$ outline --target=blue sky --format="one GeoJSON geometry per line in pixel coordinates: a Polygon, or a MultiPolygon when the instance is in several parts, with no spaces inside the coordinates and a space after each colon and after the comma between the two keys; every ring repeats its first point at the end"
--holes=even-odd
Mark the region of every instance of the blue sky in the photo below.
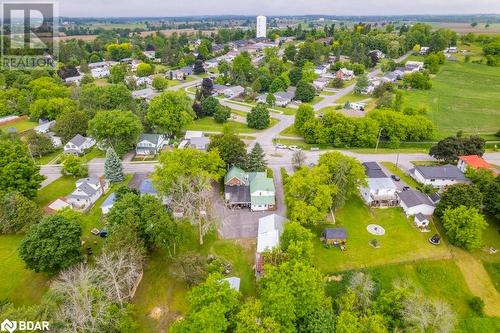
{"type": "Polygon", "coordinates": [[[125,16],[173,16],[229,14],[246,15],[256,15],[260,14],[269,15],[322,14],[329,15],[385,15],[408,14],[439,14],[500,13],[500,0],[359,0],[255,0],[249,1],[227,0],[139,0],[59,0],[60,14],[64,16],[106,16],[110,17],[125,16]]]}

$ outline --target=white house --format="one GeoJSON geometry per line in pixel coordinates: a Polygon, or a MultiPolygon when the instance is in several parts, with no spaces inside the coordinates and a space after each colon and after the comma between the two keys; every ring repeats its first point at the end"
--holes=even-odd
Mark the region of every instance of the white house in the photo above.
{"type": "Polygon", "coordinates": [[[256,257],[256,273],[258,274],[262,272],[263,266],[263,261],[262,254],[267,251],[271,251],[275,248],[279,247],[280,238],[283,233],[285,224],[288,220],[286,218],[276,214],[273,214],[266,216],[259,219],[258,228],[257,242],[256,257]]]}
{"type": "Polygon", "coordinates": [[[135,99],[142,99],[148,101],[160,94],[153,89],[151,88],[146,88],[144,89],[143,89],[132,91],[132,97],[135,99]]]}
{"type": "Polygon", "coordinates": [[[435,206],[428,196],[418,191],[414,190],[405,191],[399,192],[397,194],[400,204],[404,211],[407,217],[416,215],[420,213],[424,215],[429,216],[433,214],[435,206]]]}
{"type": "Polygon", "coordinates": [[[423,213],[419,213],[415,215],[414,219],[414,223],[418,228],[422,229],[426,229],[429,227],[430,221],[430,216],[422,214],[423,213]]]}
{"type": "Polygon", "coordinates": [[[221,281],[225,281],[228,282],[231,289],[238,291],[240,290],[240,278],[236,277],[229,277],[221,280],[221,281]]]}
{"type": "Polygon", "coordinates": [[[314,87],[319,91],[321,91],[325,89],[328,85],[330,83],[330,79],[325,77],[322,77],[315,79],[313,82],[314,87]]]}
{"type": "Polygon", "coordinates": [[[206,69],[210,69],[217,68],[219,63],[219,60],[217,59],[209,59],[204,62],[204,68],[206,69]]]}
{"type": "Polygon", "coordinates": [[[40,134],[46,134],[50,132],[52,128],[55,124],[55,120],[50,121],[44,122],[34,128],[34,131],[40,134]]]}
{"type": "Polygon", "coordinates": [[[143,51],[144,56],[145,56],[149,59],[151,60],[155,60],[156,56],[156,52],[153,50],[151,51],[143,51]]]}
{"type": "MultiPolygon", "coordinates": [[[[290,92],[278,92],[273,94],[275,98],[275,105],[281,107],[286,107],[293,100],[294,96],[294,94],[290,92]]],[[[267,93],[259,95],[256,99],[258,103],[267,103],[267,98],[268,94],[267,93]]]]}
{"type": "Polygon", "coordinates": [[[166,135],[156,134],[141,134],[141,135],[136,146],[136,155],[156,155],[164,146],[168,144],[168,139],[166,135]]]}
{"type": "Polygon", "coordinates": [[[426,54],[430,51],[430,47],[421,47],[419,53],[421,55],[428,55],[426,54]]]}
{"type": "Polygon", "coordinates": [[[133,82],[138,86],[144,85],[149,86],[151,86],[153,81],[153,76],[140,77],[133,75],[134,76],[130,76],[126,77],[126,81],[129,82],[133,82]]]}
{"type": "Polygon", "coordinates": [[[362,164],[364,165],[367,184],[368,185],[360,187],[360,192],[363,199],[370,207],[395,207],[398,203],[398,199],[396,193],[397,188],[392,179],[390,179],[376,162],[367,162],[362,164]]]}
{"type": "Polygon", "coordinates": [[[360,102],[352,102],[348,103],[348,108],[352,110],[361,111],[365,111],[366,103],[360,102]]]}
{"type": "Polygon", "coordinates": [[[244,89],[243,87],[238,85],[238,86],[227,87],[223,92],[223,93],[225,97],[230,99],[235,98],[240,96],[244,93],[244,89]]]}
{"type": "Polygon", "coordinates": [[[326,74],[330,66],[327,64],[323,64],[315,67],[315,74],[320,75],[326,74]]]}
{"type": "Polygon", "coordinates": [[[64,147],[64,153],[71,154],[82,155],[87,150],[94,146],[96,142],[93,138],[87,137],[83,137],[82,135],[78,134],[70,140],[64,147]]]}
{"type": "Polygon", "coordinates": [[[405,65],[406,72],[415,72],[423,70],[424,66],[424,62],[416,61],[407,61],[405,65]]]}
{"type": "Polygon", "coordinates": [[[492,171],[493,167],[492,165],[487,162],[481,157],[477,155],[471,155],[467,156],[460,156],[459,159],[457,166],[459,170],[465,173],[466,172],[468,168],[479,169],[484,169],[492,171]]]}
{"type": "Polygon", "coordinates": [[[83,80],[83,75],[78,75],[80,76],[69,77],[65,79],[65,83],[71,84],[73,83],[77,85],[78,86],[80,86],[81,82],[82,78],[83,80]]]}
{"type": "Polygon", "coordinates": [[[110,71],[109,68],[105,67],[101,67],[103,68],[99,68],[91,69],[91,74],[94,79],[98,79],[102,78],[107,77],[110,75],[110,71]]]}
{"type": "Polygon", "coordinates": [[[91,177],[80,179],[76,181],[76,188],[70,195],[66,197],[66,201],[72,205],[76,209],[86,209],[92,206],[106,191],[109,187],[109,183],[106,179],[95,176],[91,176],[91,177]]]}
{"type": "Polygon", "coordinates": [[[464,175],[456,166],[450,165],[446,165],[442,166],[416,166],[414,169],[410,170],[410,174],[412,175],[415,180],[424,185],[430,185],[435,188],[444,188],[444,187],[460,183],[468,183],[468,179],[464,175]]]}

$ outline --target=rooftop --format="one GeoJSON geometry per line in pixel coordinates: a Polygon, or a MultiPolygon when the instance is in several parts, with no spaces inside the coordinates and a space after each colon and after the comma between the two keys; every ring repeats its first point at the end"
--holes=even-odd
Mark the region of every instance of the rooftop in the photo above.
{"type": "Polygon", "coordinates": [[[492,168],[492,165],[487,162],[481,157],[477,155],[470,155],[466,156],[460,156],[459,159],[464,162],[468,165],[475,168],[481,168],[488,169],[488,170],[492,168]]]}
{"type": "Polygon", "coordinates": [[[466,178],[462,172],[455,166],[449,164],[442,166],[416,166],[415,169],[417,171],[426,179],[447,179],[462,180],[466,180],[466,178]]]}
{"type": "Polygon", "coordinates": [[[398,195],[401,201],[408,207],[414,207],[419,205],[426,204],[424,205],[434,206],[433,202],[429,199],[429,197],[421,192],[414,190],[410,190],[406,191],[403,191],[398,193],[398,195]]]}
{"type": "Polygon", "coordinates": [[[345,228],[327,228],[325,229],[324,230],[324,237],[327,239],[347,239],[347,232],[345,228]]]}

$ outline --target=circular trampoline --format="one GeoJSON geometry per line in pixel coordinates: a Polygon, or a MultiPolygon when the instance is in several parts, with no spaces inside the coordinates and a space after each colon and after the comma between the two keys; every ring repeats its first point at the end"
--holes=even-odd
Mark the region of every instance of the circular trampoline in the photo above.
{"type": "Polygon", "coordinates": [[[378,225],[374,224],[371,224],[367,226],[367,230],[370,234],[378,236],[381,236],[385,234],[385,229],[382,227],[378,225]]]}

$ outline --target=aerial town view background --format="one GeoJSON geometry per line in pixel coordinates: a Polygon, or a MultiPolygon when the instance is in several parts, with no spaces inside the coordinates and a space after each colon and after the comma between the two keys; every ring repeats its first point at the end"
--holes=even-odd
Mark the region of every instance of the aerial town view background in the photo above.
{"type": "Polygon", "coordinates": [[[474,6],[465,1],[444,1],[431,11],[427,0],[407,4],[386,0],[372,6],[359,1],[298,1],[288,7],[280,0],[266,8],[264,1],[204,4],[145,1],[142,8],[127,1],[58,2],[3,2],[0,94],[0,331],[107,332],[329,332],[346,333],[419,332],[500,333],[500,5],[480,0],[474,6]]]}

